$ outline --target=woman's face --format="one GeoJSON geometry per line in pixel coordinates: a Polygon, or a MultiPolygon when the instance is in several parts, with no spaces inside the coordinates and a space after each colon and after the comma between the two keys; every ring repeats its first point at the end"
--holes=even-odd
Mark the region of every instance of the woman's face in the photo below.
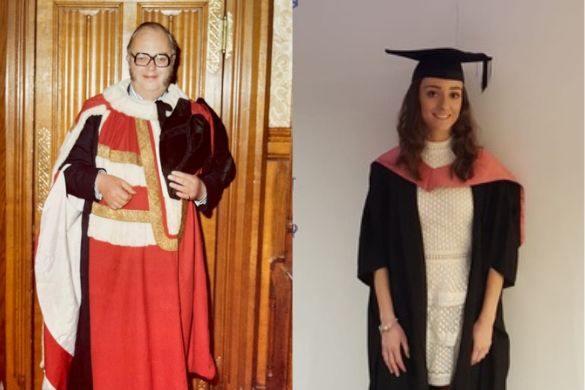
{"type": "Polygon", "coordinates": [[[450,136],[452,127],[457,120],[461,111],[463,91],[463,82],[458,80],[427,77],[421,80],[421,84],[419,90],[419,99],[421,107],[421,116],[429,132],[428,139],[432,141],[441,141],[445,140],[450,136]]]}

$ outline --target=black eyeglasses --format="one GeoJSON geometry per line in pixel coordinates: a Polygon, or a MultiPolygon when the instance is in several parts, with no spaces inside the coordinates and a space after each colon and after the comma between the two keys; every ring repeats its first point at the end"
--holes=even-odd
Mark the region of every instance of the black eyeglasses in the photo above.
{"type": "Polygon", "coordinates": [[[166,54],[162,53],[156,54],[154,57],[146,53],[139,52],[135,54],[129,53],[133,58],[134,64],[138,66],[145,67],[149,65],[151,61],[154,61],[155,66],[161,68],[168,67],[171,63],[171,58],[174,54],[170,56],[166,54]]]}

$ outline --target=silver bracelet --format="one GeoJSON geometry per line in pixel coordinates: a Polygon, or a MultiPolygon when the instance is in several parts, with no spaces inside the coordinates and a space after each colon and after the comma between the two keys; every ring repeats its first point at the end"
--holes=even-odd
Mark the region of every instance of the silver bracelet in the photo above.
{"type": "Polygon", "coordinates": [[[385,324],[380,324],[378,328],[381,334],[384,333],[389,332],[396,323],[398,323],[398,318],[394,318],[394,320],[389,323],[385,324]]]}

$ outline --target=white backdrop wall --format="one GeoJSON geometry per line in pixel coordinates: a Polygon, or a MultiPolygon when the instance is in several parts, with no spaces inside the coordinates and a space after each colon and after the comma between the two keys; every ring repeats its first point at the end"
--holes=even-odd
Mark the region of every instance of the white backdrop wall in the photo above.
{"type": "Polygon", "coordinates": [[[583,389],[583,4],[581,0],[550,1],[546,0],[487,1],[473,0],[372,0],[360,2],[345,0],[301,0],[294,12],[294,117],[294,219],[300,228],[294,240],[293,374],[294,390],[358,390],[367,388],[366,327],[367,289],[356,280],[356,259],[359,222],[367,188],[369,165],[379,154],[396,144],[395,124],[398,109],[415,63],[384,55],[384,47],[403,49],[443,46],[454,46],[471,51],[485,51],[494,57],[491,84],[483,94],[479,92],[479,70],[473,65],[465,66],[466,80],[477,119],[481,125],[480,140],[526,185],[526,244],[522,247],[517,285],[504,293],[506,323],[511,337],[512,359],[508,385],[510,390],[583,389]]]}

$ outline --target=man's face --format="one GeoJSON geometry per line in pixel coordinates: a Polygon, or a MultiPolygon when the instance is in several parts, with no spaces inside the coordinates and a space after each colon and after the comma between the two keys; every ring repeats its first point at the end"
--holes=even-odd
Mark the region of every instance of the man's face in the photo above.
{"type": "Polygon", "coordinates": [[[173,70],[175,55],[172,50],[169,40],[165,33],[159,30],[150,28],[143,28],[135,37],[128,56],[130,74],[132,82],[132,86],[137,93],[145,99],[150,100],[155,100],[162,95],[167,88],[170,82],[173,70]],[[139,55],[137,58],[139,64],[141,58],[150,61],[146,66],[141,66],[137,65],[134,57],[139,53],[147,54],[152,57],[163,54],[170,58],[169,66],[165,67],[156,66],[155,61],[143,55],[139,55]]]}

